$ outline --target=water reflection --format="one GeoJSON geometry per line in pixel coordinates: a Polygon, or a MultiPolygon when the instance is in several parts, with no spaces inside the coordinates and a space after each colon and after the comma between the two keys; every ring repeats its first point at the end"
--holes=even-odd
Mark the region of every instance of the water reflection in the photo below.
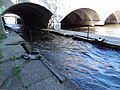
{"type": "MultiPolygon", "coordinates": [[[[108,24],[110,25],[100,26],[90,27],[90,33],[92,33],[102,35],[114,37],[120,37],[120,24],[108,24]]],[[[83,32],[87,33],[88,31],[88,27],[80,27],[78,28],[74,28],[74,30],[83,32]]],[[[73,30],[72,28],[71,30],[73,30]]]]}
{"type": "Polygon", "coordinates": [[[106,35],[107,36],[120,37],[120,24],[117,24],[113,25],[106,25],[103,27],[96,27],[96,31],[95,34],[106,35]]]}
{"type": "Polygon", "coordinates": [[[64,74],[68,76],[68,78],[69,78],[74,81],[78,84],[84,89],[89,90],[105,90],[109,89],[114,90],[119,90],[120,86],[120,53],[119,51],[111,50],[106,48],[102,48],[91,44],[83,41],[76,41],[71,38],[61,37],[63,36],[58,36],[54,34],[50,34],[49,32],[37,32],[33,38],[34,49],[35,49],[39,50],[42,55],[43,55],[52,63],[64,74]]]}

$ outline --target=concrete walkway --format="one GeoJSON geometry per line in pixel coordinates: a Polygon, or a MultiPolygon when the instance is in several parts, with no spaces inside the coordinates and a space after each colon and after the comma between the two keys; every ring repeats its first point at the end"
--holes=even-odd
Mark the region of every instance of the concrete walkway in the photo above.
{"type": "Polygon", "coordinates": [[[66,30],[61,30],[63,29],[57,30],[47,29],[43,29],[44,31],[48,31],[59,34],[65,36],[71,36],[75,38],[82,39],[92,42],[95,42],[96,44],[96,40],[104,45],[107,45],[105,46],[109,47],[116,49],[119,49],[120,51],[120,38],[107,36],[95,34],[90,33],[89,36],[89,38],[87,38],[87,33],[74,31],[66,30]],[[105,39],[105,43],[100,42],[102,41],[99,41],[99,38],[104,39],[105,39]]]}
{"type": "Polygon", "coordinates": [[[20,36],[13,32],[12,32],[8,34],[7,33],[7,38],[0,42],[0,49],[4,57],[0,59],[0,89],[11,90],[82,90],[77,85],[70,80],[65,77],[66,76],[61,75],[58,70],[53,67],[51,63],[49,63],[46,59],[42,57],[41,60],[26,60],[22,58],[20,58],[20,55],[25,54],[26,52],[22,46],[21,47],[21,43],[25,43],[25,42],[20,36]],[[62,79],[64,81],[61,81],[61,77],[62,79]],[[57,75],[55,74],[56,72],[57,74],[57,75]],[[55,72],[52,72],[53,71],[55,72]]]}

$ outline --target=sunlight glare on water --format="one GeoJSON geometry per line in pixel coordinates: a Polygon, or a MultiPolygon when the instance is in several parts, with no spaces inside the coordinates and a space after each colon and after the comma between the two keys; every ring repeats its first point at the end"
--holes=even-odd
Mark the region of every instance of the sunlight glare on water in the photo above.
{"type": "Polygon", "coordinates": [[[119,37],[120,39],[120,24],[110,24],[112,25],[107,25],[99,27],[96,27],[94,32],[92,33],[103,35],[115,37],[119,37]]]}

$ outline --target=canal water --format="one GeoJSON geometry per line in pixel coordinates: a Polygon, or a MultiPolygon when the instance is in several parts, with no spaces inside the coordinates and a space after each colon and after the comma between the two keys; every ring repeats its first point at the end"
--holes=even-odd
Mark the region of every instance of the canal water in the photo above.
{"type": "MultiPolygon", "coordinates": [[[[93,45],[87,42],[83,41],[73,40],[73,39],[69,37],[69,38],[61,36],[56,35],[48,32],[32,32],[32,39],[30,39],[30,34],[28,33],[24,35],[24,39],[29,40],[27,41],[32,41],[32,44],[35,50],[39,50],[40,53],[46,58],[56,67],[65,75],[76,83],[82,88],[86,90],[119,90],[120,88],[120,51],[117,51],[102,47],[96,46],[98,45],[93,45]]],[[[117,36],[119,37],[120,33],[119,27],[115,30],[116,26],[113,30],[111,27],[107,26],[105,27],[97,27],[97,29],[92,31],[92,33],[108,35],[117,36]],[[107,29],[105,32],[104,29],[107,28],[107,29]],[[113,34],[117,33],[116,34],[116,35],[113,34]]]]}
{"type": "Polygon", "coordinates": [[[89,33],[97,34],[102,35],[114,37],[119,37],[120,39],[120,24],[107,24],[109,25],[101,26],[94,26],[96,27],[92,26],[94,27],[90,26],[89,28],[87,27],[83,27],[74,28],[72,29],[71,27],[71,31],[72,30],[83,32],[88,33],[88,29],[89,29],[89,33]]]}
{"type": "Polygon", "coordinates": [[[96,27],[95,32],[92,33],[103,35],[114,37],[119,37],[120,39],[120,24],[109,24],[111,25],[107,25],[100,27],[101,26],[96,27]]]}

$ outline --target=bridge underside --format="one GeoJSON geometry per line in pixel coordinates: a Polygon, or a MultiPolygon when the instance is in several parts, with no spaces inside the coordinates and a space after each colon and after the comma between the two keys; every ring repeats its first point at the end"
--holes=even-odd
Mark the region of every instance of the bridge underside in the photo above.
{"type": "Polygon", "coordinates": [[[86,25],[94,25],[99,21],[100,21],[99,15],[94,11],[92,9],[86,8],[80,8],[82,9],[78,9],[72,12],[65,17],[61,22],[61,27],[64,29],[68,27],[74,27],[86,25]]]}
{"type": "Polygon", "coordinates": [[[20,3],[15,5],[14,5],[9,8],[8,9],[4,11],[2,15],[4,16],[6,14],[14,14],[18,15],[21,19],[22,23],[25,27],[32,27],[32,28],[36,27],[43,28],[47,28],[50,17],[51,19],[52,13],[44,7],[36,4],[30,3],[20,3]]]}
{"type": "Polygon", "coordinates": [[[120,24],[120,11],[117,11],[115,12],[110,15],[108,15],[110,16],[106,19],[105,24],[120,24]]]}
{"type": "MultiPolygon", "coordinates": [[[[49,21],[52,15],[52,14],[49,10],[44,7],[39,5],[40,4],[28,3],[18,3],[20,4],[16,4],[12,6],[5,10],[2,14],[4,16],[6,14],[14,14],[18,15],[21,19],[22,23],[25,27],[29,27],[34,28],[34,27],[43,28],[47,28],[48,26],[49,21]]],[[[77,9],[73,11],[67,15],[66,16],[61,22],[61,28],[63,29],[67,29],[72,27],[76,27],[92,25],[97,25],[95,24],[101,21],[101,17],[99,16],[97,12],[92,9],[88,8],[79,8],[81,9],[77,9]]],[[[113,13],[106,19],[104,24],[119,24],[120,22],[120,11],[118,11],[113,13]]],[[[53,22],[54,24],[54,21],[53,22]]]]}

